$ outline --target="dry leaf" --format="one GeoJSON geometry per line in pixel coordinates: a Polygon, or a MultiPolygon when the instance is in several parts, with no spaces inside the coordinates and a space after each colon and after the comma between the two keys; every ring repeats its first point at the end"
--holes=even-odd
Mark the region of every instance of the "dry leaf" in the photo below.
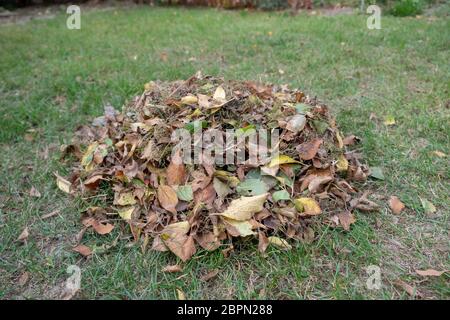
{"type": "Polygon", "coordinates": [[[18,280],[18,285],[22,287],[26,285],[29,280],[30,274],[30,273],[26,271],[22,273],[18,280]]]}
{"type": "Polygon", "coordinates": [[[253,214],[262,210],[264,203],[268,197],[269,193],[264,194],[250,197],[242,197],[238,199],[232,201],[228,207],[225,211],[218,214],[220,215],[234,220],[243,221],[248,220],[252,218],[253,214]]]}
{"type": "Polygon", "coordinates": [[[449,272],[449,270],[438,271],[433,269],[427,269],[425,270],[415,270],[416,273],[422,276],[429,276],[438,277],[447,272],[449,272]]]}
{"type": "Polygon", "coordinates": [[[178,300],[186,300],[186,298],[185,294],[182,290],[177,288],[176,290],[177,292],[177,296],[178,300]]]}
{"type": "Polygon", "coordinates": [[[291,250],[292,248],[292,246],[285,240],[278,237],[272,236],[268,238],[269,244],[275,245],[277,247],[284,250],[291,250]]]}
{"type": "Polygon", "coordinates": [[[161,185],[158,189],[157,196],[158,194],[158,199],[162,207],[170,212],[176,214],[176,206],[178,203],[178,198],[176,192],[169,186],[165,185],[161,185]]]}
{"type": "Polygon", "coordinates": [[[182,272],[182,267],[179,265],[169,265],[167,266],[162,269],[162,272],[173,273],[182,272]]]}
{"type": "Polygon", "coordinates": [[[401,280],[396,280],[394,283],[394,284],[402,289],[406,292],[411,296],[413,297],[415,296],[419,297],[423,297],[423,295],[414,287],[401,280]]]}
{"type": "Polygon", "coordinates": [[[41,197],[41,194],[33,185],[29,192],[30,196],[35,197],[39,197],[37,198],[41,197]]]}
{"type": "Polygon", "coordinates": [[[336,214],[339,220],[340,225],[345,229],[343,230],[349,231],[350,229],[350,225],[357,221],[356,220],[353,214],[347,211],[345,212],[336,214]]]}
{"type": "Polygon", "coordinates": [[[42,215],[41,218],[42,219],[44,220],[57,215],[60,213],[60,210],[55,210],[47,214],[42,215]]]}
{"type": "Polygon", "coordinates": [[[398,197],[394,196],[391,196],[389,200],[389,206],[394,214],[400,214],[401,212],[405,207],[405,205],[400,201],[398,197]]]}
{"type": "Polygon", "coordinates": [[[185,171],[185,167],[182,161],[182,158],[179,150],[172,157],[171,163],[169,165],[167,169],[167,184],[170,186],[180,185],[184,184],[186,172],[185,171]]]}
{"type": "Polygon", "coordinates": [[[265,234],[263,232],[259,232],[259,239],[258,248],[259,252],[264,253],[266,250],[269,244],[269,241],[265,234]]]}
{"type": "Polygon", "coordinates": [[[92,254],[92,250],[88,247],[84,245],[80,244],[72,249],[74,251],[79,253],[85,257],[87,257],[91,255],[92,254]]]}
{"type": "Polygon", "coordinates": [[[202,281],[207,281],[217,276],[219,272],[219,270],[217,269],[215,269],[211,271],[206,274],[201,276],[200,279],[202,281]]]}
{"type": "Polygon", "coordinates": [[[57,185],[59,189],[66,193],[71,193],[71,186],[72,184],[67,180],[63,178],[56,173],[55,174],[55,175],[57,179],[57,185]]]}
{"type": "Polygon", "coordinates": [[[25,227],[23,231],[21,233],[17,239],[17,241],[21,241],[24,242],[28,239],[29,235],[28,227],[25,227]]]}
{"type": "Polygon", "coordinates": [[[318,138],[317,138],[307,142],[303,143],[296,148],[299,153],[300,158],[304,160],[309,160],[313,159],[316,155],[318,151],[320,146],[323,142],[323,140],[318,138]]]}
{"type": "Polygon", "coordinates": [[[294,200],[294,203],[298,212],[300,212],[302,216],[303,215],[311,216],[320,214],[322,212],[320,207],[319,205],[314,199],[310,198],[303,197],[294,200]]]}

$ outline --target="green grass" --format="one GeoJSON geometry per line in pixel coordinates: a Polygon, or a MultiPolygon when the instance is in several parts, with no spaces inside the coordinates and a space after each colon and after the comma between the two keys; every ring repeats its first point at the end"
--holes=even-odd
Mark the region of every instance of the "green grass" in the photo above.
{"type": "Polygon", "coordinates": [[[427,298],[450,298],[449,274],[436,278],[424,279],[414,273],[415,269],[450,269],[448,244],[450,172],[448,156],[441,159],[431,153],[436,150],[449,154],[449,88],[449,55],[450,21],[446,18],[427,19],[382,17],[382,30],[367,30],[365,16],[339,16],[329,17],[232,11],[144,8],[83,13],[81,31],[66,30],[64,14],[53,19],[0,27],[0,174],[0,298],[57,298],[56,288],[69,276],[65,269],[73,263],[82,269],[82,287],[76,298],[126,299],[135,298],[176,298],[176,288],[182,289],[188,298],[376,299],[406,299],[411,297],[393,284],[398,278],[414,286],[427,298]],[[344,133],[353,133],[363,138],[362,151],[369,165],[383,167],[386,181],[367,181],[365,188],[372,190],[373,198],[383,207],[379,213],[357,214],[357,222],[349,233],[316,225],[317,241],[311,244],[298,244],[289,254],[271,249],[266,258],[258,254],[254,243],[244,243],[227,259],[219,252],[200,252],[186,264],[182,274],[168,274],[160,272],[164,266],[178,261],[168,253],[142,252],[139,244],[130,246],[128,241],[120,239],[114,247],[107,248],[121,233],[117,230],[108,236],[100,237],[87,232],[82,243],[98,248],[92,259],[86,260],[70,250],[81,227],[80,213],[87,204],[69,199],[56,188],[52,172],[68,173],[67,165],[59,161],[58,146],[69,140],[76,126],[85,123],[101,113],[105,103],[118,107],[143,89],[143,84],[154,79],[171,80],[187,78],[197,70],[231,79],[247,79],[291,85],[319,98],[331,107],[344,133]],[[370,265],[380,265],[383,285],[380,290],[367,290],[365,268],[370,265]],[[396,194],[408,207],[399,217],[391,214],[387,206],[388,196],[396,194]],[[426,215],[420,205],[420,197],[430,200],[438,209],[434,215],[426,215]],[[29,241],[25,244],[14,241],[26,225],[30,231],[29,241]],[[201,281],[199,276],[213,269],[221,270],[217,277],[207,282],[201,281]],[[22,287],[17,280],[24,271],[30,272],[30,280],[22,287]],[[382,124],[385,116],[394,116],[398,124],[388,127],[382,124]],[[28,192],[33,185],[43,194],[40,198],[31,198],[28,192]],[[60,215],[44,220],[39,217],[56,209],[60,210],[60,215]],[[24,138],[27,133],[35,137],[32,142],[24,138]],[[161,59],[162,52],[167,54],[167,62],[161,59]]]}

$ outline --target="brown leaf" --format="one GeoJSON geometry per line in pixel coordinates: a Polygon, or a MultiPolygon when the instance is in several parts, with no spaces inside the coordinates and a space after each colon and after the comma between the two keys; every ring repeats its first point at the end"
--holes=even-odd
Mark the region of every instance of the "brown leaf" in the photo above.
{"type": "Polygon", "coordinates": [[[263,232],[259,232],[259,239],[258,248],[259,252],[264,253],[266,250],[269,244],[269,241],[265,234],[263,232]]]}
{"type": "Polygon", "coordinates": [[[167,183],[169,186],[180,185],[184,184],[186,172],[185,171],[185,167],[182,161],[181,152],[179,149],[172,157],[171,162],[167,168],[167,183]]]}
{"type": "Polygon", "coordinates": [[[108,223],[104,224],[100,222],[93,218],[88,218],[84,220],[83,221],[83,225],[86,227],[92,226],[95,231],[99,234],[102,235],[108,234],[114,229],[114,225],[108,223]]]}
{"type": "Polygon", "coordinates": [[[17,239],[17,241],[21,241],[24,242],[28,239],[29,235],[28,227],[25,227],[23,231],[21,233],[17,239]]]}
{"type": "Polygon", "coordinates": [[[411,296],[423,297],[423,295],[414,287],[401,280],[397,280],[393,283],[397,286],[402,289],[406,292],[411,296]]]}
{"type": "Polygon", "coordinates": [[[43,215],[42,214],[41,219],[47,219],[54,216],[58,215],[60,212],[60,210],[55,210],[51,212],[43,215]]]}
{"type": "Polygon", "coordinates": [[[193,236],[186,236],[190,229],[190,224],[186,221],[175,223],[169,225],[165,227],[160,236],[165,245],[176,255],[184,262],[188,260],[196,251],[195,245],[194,241],[193,236]]]}
{"type": "Polygon", "coordinates": [[[169,186],[165,185],[161,185],[158,189],[157,194],[158,195],[158,199],[162,207],[172,213],[176,214],[176,206],[178,203],[178,198],[176,192],[169,186]]]}
{"type": "Polygon", "coordinates": [[[87,257],[91,255],[92,254],[92,250],[88,247],[85,245],[80,244],[72,249],[72,250],[81,254],[82,256],[87,257]]]}
{"type": "Polygon", "coordinates": [[[177,292],[177,296],[178,300],[186,300],[186,296],[184,292],[180,289],[177,288],[176,290],[177,292]]]}
{"type": "Polygon", "coordinates": [[[391,196],[389,200],[389,205],[391,209],[394,214],[400,214],[400,213],[405,207],[405,205],[401,202],[397,196],[391,196]]]}
{"type": "Polygon", "coordinates": [[[422,276],[429,276],[438,277],[447,272],[449,272],[449,270],[438,271],[433,269],[427,269],[425,270],[415,270],[416,273],[422,276]]]}
{"type": "Polygon", "coordinates": [[[299,153],[301,159],[306,160],[310,160],[314,158],[318,151],[320,146],[323,142],[323,140],[319,138],[317,138],[310,141],[306,142],[305,142],[296,147],[296,148],[299,153]]]}
{"type": "Polygon", "coordinates": [[[195,239],[200,246],[204,249],[209,251],[213,251],[217,249],[220,245],[220,241],[217,238],[212,232],[209,232],[204,234],[195,236],[195,239]]]}
{"type": "Polygon", "coordinates": [[[39,197],[37,198],[41,197],[41,193],[33,186],[32,186],[29,192],[30,196],[35,197],[39,197]]]}
{"type": "Polygon", "coordinates": [[[169,265],[165,267],[162,270],[162,272],[173,273],[181,272],[182,271],[182,267],[179,265],[169,265]]]}
{"type": "Polygon", "coordinates": [[[329,176],[318,176],[314,178],[313,178],[309,184],[308,183],[308,188],[311,193],[315,193],[321,190],[322,185],[324,185],[333,180],[333,177],[329,176]]]}
{"type": "Polygon", "coordinates": [[[26,271],[22,273],[18,280],[18,285],[21,287],[25,286],[29,280],[30,274],[30,273],[26,271]]]}
{"type": "Polygon", "coordinates": [[[213,203],[216,198],[216,191],[214,187],[214,184],[211,182],[207,187],[201,190],[197,190],[194,194],[194,199],[195,203],[204,203],[208,205],[208,206],[212,206],[213,203]]]}
{"type": "Polygon", "coordinates": [[[215,277],[216,277],[219,272],[219,269],[215,269],[211,271],[206,274],[201,276],[200,279],[202,281],[207,281],[215,277]]]}
{"type": "Polygon", "coordinates": [[[339,220],[339,222],[346,231],[350,230],[350,225],[357,221],[356,220],[353,214],[347,211],[346,212],[338,213],[337,216],[339,220]]]}
{"type": "Polygon", "coordinates": [[[360,137],[359,139],[358,137],[354,135],[352,135],[345,137],[343,140],[343,144],[346,145],[353,145],[360,141],[360,137]]]}

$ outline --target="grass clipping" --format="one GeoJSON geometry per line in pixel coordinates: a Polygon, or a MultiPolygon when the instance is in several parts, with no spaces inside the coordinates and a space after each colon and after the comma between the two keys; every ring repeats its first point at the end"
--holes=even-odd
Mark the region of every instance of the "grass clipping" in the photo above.
{"type": "Polygon", "coordinates": [[[348,230],[355,219],[354,210],[373,211],[378,207],[358,191],[351,181],[364,182],[368,175],[368,168],[360,162],[360,154],[347,148],[360,140],[354,136],[342,137],[326,107],[297,90],[289,90],[287,86],[264,85],[252,82],[227,81],[197,74],[185,81],[147,83],[143,94],[137,97],[119,112],[110,106],[105,107],[104,115],[95,119],[91,125],[78,127],[71,144],[62,146],[64,156],[71,154],[77,158],[72,167],[72,175],[66,179],[57,175],[57,183],[61,190],[88,200],[89,209],[81,215],[83,225],[101,235],[118,232],[141,244],[144,250],[171,251],[183,261],[190,259],[199,248],[210,250],[220,249],[227,254],[238,239],[259,239],[258,250],[263,252],[271,245],[288,250],[295,241],[312,242],[315,237],[313,223],[325,223],[348,230]],[[191,159],[194,152],[180,150],[175,132],[184,129],[182,136],[192,136],[189,146],[197,150],[197,158],[191,159]],[[231,151],[235,156],[238,151],[243,158],[220,162],[215,158],[231,151]],[[222,152],[210,152],[228,134],[225,144],[221,142],[222,152]],[[206,140],[207,132],[219,132],[215,139],[206,140]],[[268,143],[274,132],[278,132],[278,141],[268,143]],[[258,141],[263,147],[257,147],[250,141],[258,141]],[[257,140],[250,140],[254,135],[258,136],[257,140]]]}

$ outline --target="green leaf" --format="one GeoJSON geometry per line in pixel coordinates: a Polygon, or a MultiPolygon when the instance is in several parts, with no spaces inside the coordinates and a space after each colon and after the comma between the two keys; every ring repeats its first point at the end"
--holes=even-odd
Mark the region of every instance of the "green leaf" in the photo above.
{"type": "Polygon", "coordinates": [[[295,110],[296,108],[297,113],[304,114],[306,114],[309,110],[310,112],[311,107],[306,105],[307,104],[299,103],[295,105],[295,110]]]}
{"type": "Polygon", "coordinates": [[[379,167],[371,167],[370,170],[370,176],[377,179],[382,180],[386,179],[385,178],[382,169],[379,167]]]}
{"type": "Polygon", "coordinates": [[[183,186],[178,186],[176,192],[178,199],[185,201],[192,201],[193,199],[193,191],[191,185],[185,185],[183,186]]]}
{"type": "Polygon", "coordinates": [[[277,191],[272,194],[272,197],[275,202],[277,202],[281,200],[289,200],[290,198],[290,194],[285,190],[279,190],[281,191],[277,191]]]}
{"type": "Polygon", "coordinates": [[[186,124],[184,127],[187,130],[191,133],[193,133],[197,131],[208,127],[208,122],[204,120],[197,120],[186,124]]]}
{"type": "Polygon", "coordinates": [[[432,214],[432,213],[436,212],[436,207],[430,201],[426,199],[420,198],[421,203],[425,213],[428,214],[432,214]]]}
{"type": "Polygon", "coordinates": [[[242,182],[236,187],[236,191],[240,194],[245,195],[254,195],[252,196],[260,195],[266,193],[269,189],[267,185],[261,180],[257,179],[247,179],[242,182]]]}

